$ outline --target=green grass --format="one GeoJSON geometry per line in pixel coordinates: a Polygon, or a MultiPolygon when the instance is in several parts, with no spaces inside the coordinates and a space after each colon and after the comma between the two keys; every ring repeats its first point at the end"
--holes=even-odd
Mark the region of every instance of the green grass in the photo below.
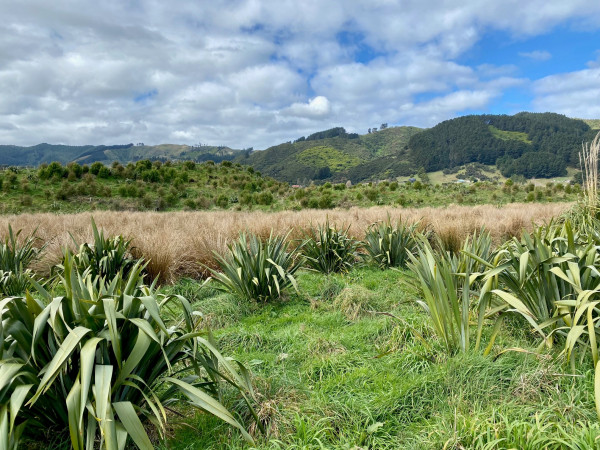
{"type": "Polygon", "coordinates": [[[521,132],[509,131],[501,130],[489,124],[489,128],[493,136],[502,140],[517,140],[530,144],[533,142],[528,138],[528,133],[521,132]]]}
{"type": "MultiPolygon", "coordinates": [[[[593,448],[600,433],[593,402],[593,377],[590,369],[569,376],[556,352],[537,355],[516,352],[498,353],[512,346],[534,351],[537,342],[526,330],[521,319],[514,317],[504,323],[490,357],[472,351],[449,357],[428,324],[425,314],[415,303],[416,293],[406,282],[407,272],[361,268],[342,276],[301,272],[298,276],[300,293],[260,308],[246,307],[215,325],[215,333],[223,352],[233,355],[251,365],[261,401],[257,407],[259,416],[270,431],[269,436],[255,435],[259,449],[294,448],[375,448],[379,449],[508,448],[561,448],[560,439],[580,445],[574,448],[593,448]],[[355,302],[366,306],[356,316],[349,314],[355,302]],[[400,320],[368,311],[392,312],[400,320]],[[425,337],[430,346],[425,347],[416,332],[425,337]]],[[[246,448],[238,434],[203,414],[197,414],[171,430],[169,449],[223,449],[246,448]]],[[[208,315],[217,314],[237,303],[232,297],[209,290],[202,295],[188,279],[168,289],[172,291],[195,292],[193,307],[208,315]]],[[[490,334],[491,324],[483,331],[490,334]]],[[[245,422],[252,429],[252,419],[245,422]]]]}
{"type": "Polygon", "coordinates": [[[344,153],[337,149],[325,146],[316,146],[304,150],[296,155],[297,161],[304,164],[313,166],[317,168],[328,166],[332,172],[338,172],[349,168],[355,166],[361,162],[359,158],[344,153]]]}

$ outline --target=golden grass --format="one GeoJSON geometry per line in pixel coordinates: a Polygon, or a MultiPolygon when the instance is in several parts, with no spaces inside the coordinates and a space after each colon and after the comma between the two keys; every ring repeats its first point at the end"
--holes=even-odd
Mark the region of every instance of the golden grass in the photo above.
{"type": "MultiPolygon", "coordinates": [[[[199,277],[205,274],[203,264],[214,268],[213,251],[222,252],[226,250],[226,245],[242,231],[249,231],[267,237],[270,233],[285,234],[291,231],[290,238],[301,238],[311,224],[324,223],[327,217],[332,224],[350,226],[350,234],[359,239],[363,239],[365,229],[372,223],[391,217],[392,221],[401,220],[410,223],[420,221],[421,225],[438,233],[443,240],[450,242],[461,240],[468,234],[485,226],[496,241],[519,234],[523,229],[542,224],[566,211],[572,205],[567,203],[550,203],[546,204],[512,204],[498,208],[492,205],[410,209],[402,208],[376,207],[367,209],[286,211],[277,213],[216,211],[163,213],[153,212],[120,212],[100,211],[92,213],[97,225],[111,235],[121,234],[133,240],[135,254],[150,260],[149,271],[154,277],[160,273],[163,280],[172,281],[181,276],[199,277]]],[[[52,265],[60,261],[64,245],[74,247],[69,232],[79,242],[92,242],[91,213],[60,215],[48,213],[0,216],[0,237],[6,233],[10,223],[15,230],[23,229],[24,236],[37,228],[37,236],[49,245],[35,268],[41,274],[48,273],[52,265]]]]}

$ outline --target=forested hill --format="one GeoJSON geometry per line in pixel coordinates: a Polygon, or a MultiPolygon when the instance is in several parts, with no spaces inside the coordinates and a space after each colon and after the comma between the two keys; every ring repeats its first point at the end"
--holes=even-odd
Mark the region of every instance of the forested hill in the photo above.
{"type": "Polygon", "coordinates": [[[0,145],[0,165],[31,166],[36,166],[43,163],[58,162],[65,164],[75,161],[81,164],[90,164],[97,161],[107,164],[117,161],[121,163],[133,162],[144,159],[157,160],[192,160],[198,162],[210,160],[217,162],[225,160],[231,160],[243,152],[222,146],[196,146],[165,144],[161,145],[148,146],[141,143],[136,145],[131,144],[104,146],[106,145],[90,145],[80,146],[55,145],[44,143],[29,147],[25,147],[9,145],[0,145]]]}
{"type": "Polygon", "coordinates": [[[578,153],[581,149],[582,142],[592,140],[595,133],[584,121],[552,113],[520,113],[512,116],[504,115],[471,115],[445,121],[412,137],[409,142],[410,159],[416,167],[422,167],[429,172],[463,165],[467,163],[478,162],[485,164],[497,164],[503,175],[521,174],[528,178],[561,176],[566,174],[566,166],[578,166],[578,153]]]}
{"type": "Polygon", "coordinates": [[[376,129],[364,135],[346,132],[344,128],[339,127],[312,134],[307,137],[301,137],[293,142],[288,142],[246,155],[238,157],[235,161],[252,166],[263,173],[280,180],[303,184],[310,180],[323,180],[328,179],[338,181],[352,180],[354,182],[374,178],[389,178],[402,175],[410,175],[413,171],[413,165],[408,159],[408,143],[411,137],[423,130],[416,127],[388,127],[384,125],[383,129],[376,129]]]}
{"type": "Polygon", "coordinates": [[[413,175],[423,170],[428,172],[456,168],[474,162],[498,166],[504,177],[519,174],[529,178],[552,177],[566,175],[567,166],[579,167],[578,155],[582,142],[592,141],[600,126],[600,121],[575,119],[553,113],[521,113],[514,115],[471,115],[445,121],[429,129],[403,126],[388,128],[386,124],[363,135],[351,133],[340,127],[314,133],[261,151],[235,150],[228,147],[175,145],[171,144],[151,146],[132,144],[105,146],[73,146],[42,144],[31,147],[0,145],[0,165],[22,165],[34,166],[55,161],[65,164],[73,161],[88,165],[97,161],[107,164],[117,161],[123,164],[145,159],[203,162],[209,160],[216,162],[230,160],[252,166],[264,174],[285,182],[305,184],[312,180],[340,182],[382,179],[413,175]]]}

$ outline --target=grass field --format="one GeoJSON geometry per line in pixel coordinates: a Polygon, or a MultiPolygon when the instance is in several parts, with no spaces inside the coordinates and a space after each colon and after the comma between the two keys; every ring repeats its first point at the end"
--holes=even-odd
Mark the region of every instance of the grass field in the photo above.
{"type": "MultiPolygon", "coordinates": [[[[213,251],[224,252],[228,243],[243,231],[249,231],[266,238],[272,232],[282,235],[292,232],[291,238],[301,238],[309,227],[329,220],[333,224],[350,226],[350,235],[362,240],[366,227],[378,221],[386,220],[388,216],[393,220],[401,219],[409,224],[419,222],[421,227],[435,231],[450,245],[456,247],[468,234],[485,227],[497,241],[520,234],[521,230],[545,223],[570,208],[571,203],[534,203],[530,204],[511,204],[500,207],[489,205],[471,206],[453,206],[445,208],[395,208],[375,207],[366,209],[285,211],[272,213],[256,211],[252,212],[211,211],[199,212],[175,212],[171,213],[94,211],[93,216],[99,226],[111,234],[121,234],[133,240],[136,254],[150,260],[149,271],[154,276],[161,275],[162,279],[172,281],[182,276],[200,277],[206,271],[200,263],[214,267],[213,251]]],[[[67,214],[46,214],[0,215],[0,238],[4,238],[9,224],[16,230],[21,229],[25,235],[36,230],[40,241],[48,245],[43,258],[37,264],[38,273],[48,274],[52,266],[61,260],[64,246],[73,247],[73,237],[78,242],[90,242],[92,238],[91,213],[67,214]]]]}
{"type": "MultiPolygon", "coordinates": [[[[535,354],[536,343],[523,321],[515,318],[504,325],[490,358],[475,352],[448,356],[428,325],[424,310],[416,305],[417,294],[407,282],[410,275],[404,271],[386,271],[365,268],[355,270],[345,276],[301,273],[299,277],[300,293],[259,309],[207,288],[201,290],[195,281],[182,280],[168,290],[189,296],[215,329],[221,346],[252,366],[257,387],[260,392],[259,416],[269,431],[267,437],[257,433],[257,449],[456,449],[487,448],[491,449],[598,448],[600,435],[593,399],[593,375],[590,368],[573,375],[566,372],[556,350],[535,354]],[[500,352],[512,346],[530,352],[500,352]],[[418,339],[416,333],[426,337],[427,347],[418,339]],[[398,319],[377,313],[392,313],[398,319]]],[[[167,449],[221,449],[246,448],[236,432],[201,414],[171,430],[167,449]]]]}
{"type": "MultiPolygon", "coordinates": [[[[584,332],[583,317],[587,317],[594,337],[597,318],[597,234],[582,219],[582,203],[534,203],[499,206],[454,206],[446,208],[387,208],[251,212],[214,211],[196,212],[94,212],[95,223],[110,236],[120,234],[132,239],[133,256],[148,259],[148,278],[158,277],[158,291],[140,291],[140,300],[95,287],[100,279],[88,276],[92,264],[82,267],[84,273],[65,278],[62,283],[46,283],[45,300],[37,304],[27,295],[25,308],[10,307],[15,298],[3,299],[0,314],[12,314],[1,321],[8,345],[1,342],[0,388],[13,376],[12,350],[30,337],[37,354],[56,351],[56,345],[22,331],[47,319],[57,334],[64,338],[64,328],[55,326],[58,320],[70,321],[72,328],[53,360],[62,359],[69,337],[86,325],[98,334],[81,345],[81,362],[72,355],[54,384],[64,383],[65,388],[51,391],[69,407],[69,425],[74,424],[70,409],[84,407],[71,392],[80,392],[84,354],[90,344],[104,347],[86,356],[95,362],[96,377],[86,408],[102,411],[98,393],[103,386],[118,415],[107,421],[88,413],[87,420],[102,424],[125,420],[124,398],[136,398],[129,386],[144,390],[141,370],[154,368],[138,355],[135,377],[119,387],[122,375],[105,378],[116,386],[103,385],[99,370],[130,370],[138,345],[149,345],[155,332],[167,337],[194,316],[199,337],[212,330],[212,346],[250,371],[244,379],[254,387],[250,402],[242,401],[238,385],[224,383],[214,396],[250,436],[213,415],[197,409],[180,392],[165,405],[166,430],[162,439],[148,419],[143,426],[151,441],[143,449],[340,449],[353,450],[380,449],[600,449],[600,427],[595,400],[595,341],[584,332]],[[389,268],[385,271],[368,264],[368,259],[356,258],[347,273],[324,274],[302,269],[294,274],[298,289],[289,288],[278,298],[259,301],[224,292],[215,275],[206,283],[207,268],[217,268],[213,252],[228,254],[227,246],[244,230],[265,239],[272,233],[288,236],[295,245],[314,226],[326,223],[348,229],[349,236],[362,240],[369,225],[387,219],[416,225],[426,235],[413,250],[412,269],[389,268]],[[494,276],[503,278],[502,290],[510,288],[526,302],[539,300],[561,324],[552,340],[532,328],[532,321],[544,321],[519,304],[482,303],[483,281],[440,291],[430,300],[415,272],[419,260],[444,277],[465,281],[459,259],[452,273],[444,272],[444,256],[458,259],[465,238],[484,227],[489,231],[491,247],[527,232],[523,241],[516,240],[497,255],[503,255],[494,276]],[[473,343],[480,328],[485,351],[467,343],[464,348],[451,347],[440,332],[429,301],[438,299],[441,306],[449,292],[459,292],[463,300],[462,322],[473,343]],[[536,228],[568,212],[571,218],[532,241],[536,228]],[[160,310],[160,326],[156,319],[158,300],[182,296],[188,300],[160,310]],[[48,311],[18,325],[14,317],[43,307],[48,311]],[[421,252],[431,240],[438,244],[430,262],[421,252]],[[108,358],[111,352],[131,352],[121,365],[108,358]],[[79,297],[71,287],[77,278],[88,287],[79,297]],[[132,305],[144,305],[141,317],[130,317],[132,305]],[[522,242],[531,242],[524,252],[509,253],[522,242]],[[573,285],[586,294],[575,303],[573,285]],[[516,261],[516,272],[509,268],[503,261],[516,261]],[[577,351],[576,358],[570,358],[569,341],[577,351]],[[512,276],[523,276],[515,286],[509,282],[512,276]]],[[[65,245],[77,251],[73,242],[95,242],[89,213],[73,214],[27,214],[0,217],[0,230],[6,231],[9,224],[26,235],[34,231],[45,247],[42,259],[30,267],[47,280],[52,266],[67,273],[69,260],[61,258],[65,245]]],[[[72,446],[64,422],[56,419],[51,426],[35,433],[25,427],[20,448],[65,450],[72,446]]],[[[150,396],[138,397],[130,413],[141,418],[152,417],[150,396]]],[[[494,271],[493,255],[485,252],[485,238],[472,251],[494,271]]],[[[179,362],[170,376],[186,376],[195,367],[179,362]]],[[[0,389],[0,419],[8,417],[6,396],[0,389]]],[[[212,373],[214,359],[202,360],[204,374],[212,373]]],[[[110,289],[121,287],[119,271],[110,289]]],[[[39,375],[47,379],[48,366],[43,366],[39,375]]],[[[159,386],[153,396],[170,392],[159,386]]],[[[550,320],[536,326],[545,328],[556,322],[550,320]]],[[[15,390],[11,398],[28,393],[15,390]]],[[[179,339],[197,335],[187,331],[179,339]]],[[[0,440],[8,428],[0,426],[0,440]]],[[[49,329],[43,336],[55,339],[49,329]]],[[[69,352],[80,351],[76,344],[69,352]]]]}

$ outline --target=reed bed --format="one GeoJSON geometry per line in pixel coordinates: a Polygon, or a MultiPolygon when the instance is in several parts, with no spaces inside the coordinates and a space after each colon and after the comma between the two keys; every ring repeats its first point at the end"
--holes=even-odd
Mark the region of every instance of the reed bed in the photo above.
{"type": "Polygon", "coordinates": [[[206,211],[196,212],[123,212],[101,211],[86,213],[58,215],[49,213],[0,216],[0,238],[4,238],[10,224],[14,230],[22,229],[24,237],[35,230],[40,243],[47,243],[44,255],[34,268],[40,274],[47,274],[52,266],[60,261],[65,245],[75,249],[72,237],[78,242],[93,242],[91,220],[92,214],[98,226],[111,235],[120,234],[133,240],[135,256],[142,256],[150,261],[148,269],[152,276],[160,275],[163,281],[171,282],[182,276],[199,278],[207,275],[206,267],[216,268],[213,252],[225,252],[228,243],[243,231],[248,231],[266,238],[272,233],[283,235],[289,233],[292,240],[302,238],[311,225],[323,224],[327,219],[332,225],[349,227],[349,235],[362,240],[368,226],[389,217],[393,222],[399,220],[409,224],[419,222],[419,226],[435,232],[449,246],[460,241],[469,234],[485,226],[496,242],[520,234],[522,230],[546,223],[571,208],[572,203],[550,203],[546,204],[512,204],[500,207],[490,205],[472,206],[450,206],[442,208],[403,208],[375,207],[366,209],[285,211],[273,213],[261,212],[206,211]]]}

